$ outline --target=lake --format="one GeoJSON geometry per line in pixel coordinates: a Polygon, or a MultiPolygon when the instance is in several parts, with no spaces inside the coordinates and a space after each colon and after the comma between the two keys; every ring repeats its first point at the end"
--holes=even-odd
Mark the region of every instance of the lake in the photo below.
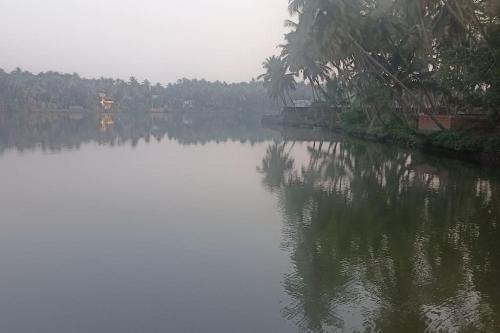
{"type": "Polygon", "coordinates": [[[338,332],[499,332],[500,324],[500,173],[474,165],[410,150],[359,141],[312,131],[275,131],[256,128],[187,124],[177,128],[153,121],[119,124],[101,130],[94,120],[66,120],[60,124],[47,123],[1,127],[0,142],[0,332],[12,332],[338,332]]]}

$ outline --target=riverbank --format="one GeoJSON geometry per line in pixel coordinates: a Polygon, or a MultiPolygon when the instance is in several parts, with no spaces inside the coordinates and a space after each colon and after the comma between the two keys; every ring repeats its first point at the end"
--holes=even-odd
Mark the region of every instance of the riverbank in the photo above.
{"type": "Polygon", "coordinates": [[[314,117],[309,117],[307,121],[301,121],[304,117],[300,118],[280,115],[263,117],[262,122],[263,126],[290,128],[322,128],[334,133],[341,133],[348,136],[360,139],[388,144],[420,149],[428,152],[437,153],[452,158],[469,161],[482,164],[495,166],[500,165],[500,134],[498,131],[494,132],[482,132],[471,130],[446,130],[430,132],[413,131],[409,129],[395,128],[376,128],[368,129],[365,127],[346,124],[341,121],[327,122],[311,121],[317,119],[314,117]],[[321,126],[326,123],[335,124],[330,126],[321,126]]]}
{"type": "Polygon", "coordinates": [[[447,130],[431,133],[409,132],[404,130],[388,129],[377,129],[369,130],[364,128],[348,127],[342,127],[339,129],[333,129],[333,131],[340,131],[346,135],[366,140],[374,141],[419,149],[448,156],[452,158],[470,161],[477,163],[496,166],[500,164],[500,133],[480,133],[472,131],[457,131],[447,130]]]}

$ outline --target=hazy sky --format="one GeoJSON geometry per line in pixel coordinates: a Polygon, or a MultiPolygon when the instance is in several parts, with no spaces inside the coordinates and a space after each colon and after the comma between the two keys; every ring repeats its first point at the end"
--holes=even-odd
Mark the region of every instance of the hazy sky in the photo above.
{"type": "Polygon", "coordinates": [[[287,0],[0,0],[0,68],[10,71],[18,66],[33,72],[52,70],[71,73],[76,72],[85,77],[117,77],[125,79],[133,75],[141,80],[147,78],[153,82],[171,83],[181,77],[194,78],[205,78],[209,80],[224,80],[230,82],[248,80],[261,73],[261,64],[265,57],[277,52],[276,45],[281,42],[284,31],[283,22],[287,17],[287,0]]]}

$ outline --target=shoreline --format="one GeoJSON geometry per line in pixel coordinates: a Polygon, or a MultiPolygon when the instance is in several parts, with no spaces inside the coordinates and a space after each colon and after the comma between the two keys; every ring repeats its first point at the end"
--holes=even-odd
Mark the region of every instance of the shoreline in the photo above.
{"type": "Polygon", "coordinates": [[[500,133],[493,133],[486,135],[479,135],[478,133],[446,131],[429,134],[419,133],[411,134],[400,131],[392,133],[388,131],[369,131],[365,129],[357,128],[330,127],[319,126],[315,127],[307,126],[292,126],[288,125],[267,123],[263,122],[262,125],[265,128],[286,130],[287,129],[320,129],[326,133],[338,134],[357,139],[405,148],[412,148],[417,149],[425,153],[436,154],[452,159],[470,162],[486,167],[495,167],[500,166],[500,133]],[[485,150],[486,146],[497,150],[485,150]]]}
{"type": "MultiPolygon", "coordinates": [[[[445,157],[466,162],[470,162],[487,167],[495,167],[500,166],[500,151],[496,152],[486,151],[482,150],[454,149],[435,142],[431,138],[422,136],[418,137],[409,135],[403,136],[397,136],[390,133],[371,133],[367,131],[357,131],[342,129],[328,130],[341,133],[347,136],[368,141],[408,148],[414,148],[426,153],[434,154],[438,154],[445,157]]],[[[492,138],[498,140],[498,136],[491,135],[492,138]]],[[[500,149],[500,145],[497,147],[500,149]]]]}

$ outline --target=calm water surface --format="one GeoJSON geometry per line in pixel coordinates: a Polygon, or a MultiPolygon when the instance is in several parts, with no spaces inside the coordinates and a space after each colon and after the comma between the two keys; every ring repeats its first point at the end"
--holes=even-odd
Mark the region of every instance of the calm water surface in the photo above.
{"type": "Polygon", "coordinates": [[[243,135],[188,129],[171,134],[150,124],[139,130],[121,128],[130,135],[100,132],[70,135],[74,130],[45,132],[43,127],[37,128],[38,138],[3,132],[0,154],[0,332],[336,332],[499,332],[500,328],[500,175],[460,162],[386,146],[312,135],[244,131],[243,135]]]}

